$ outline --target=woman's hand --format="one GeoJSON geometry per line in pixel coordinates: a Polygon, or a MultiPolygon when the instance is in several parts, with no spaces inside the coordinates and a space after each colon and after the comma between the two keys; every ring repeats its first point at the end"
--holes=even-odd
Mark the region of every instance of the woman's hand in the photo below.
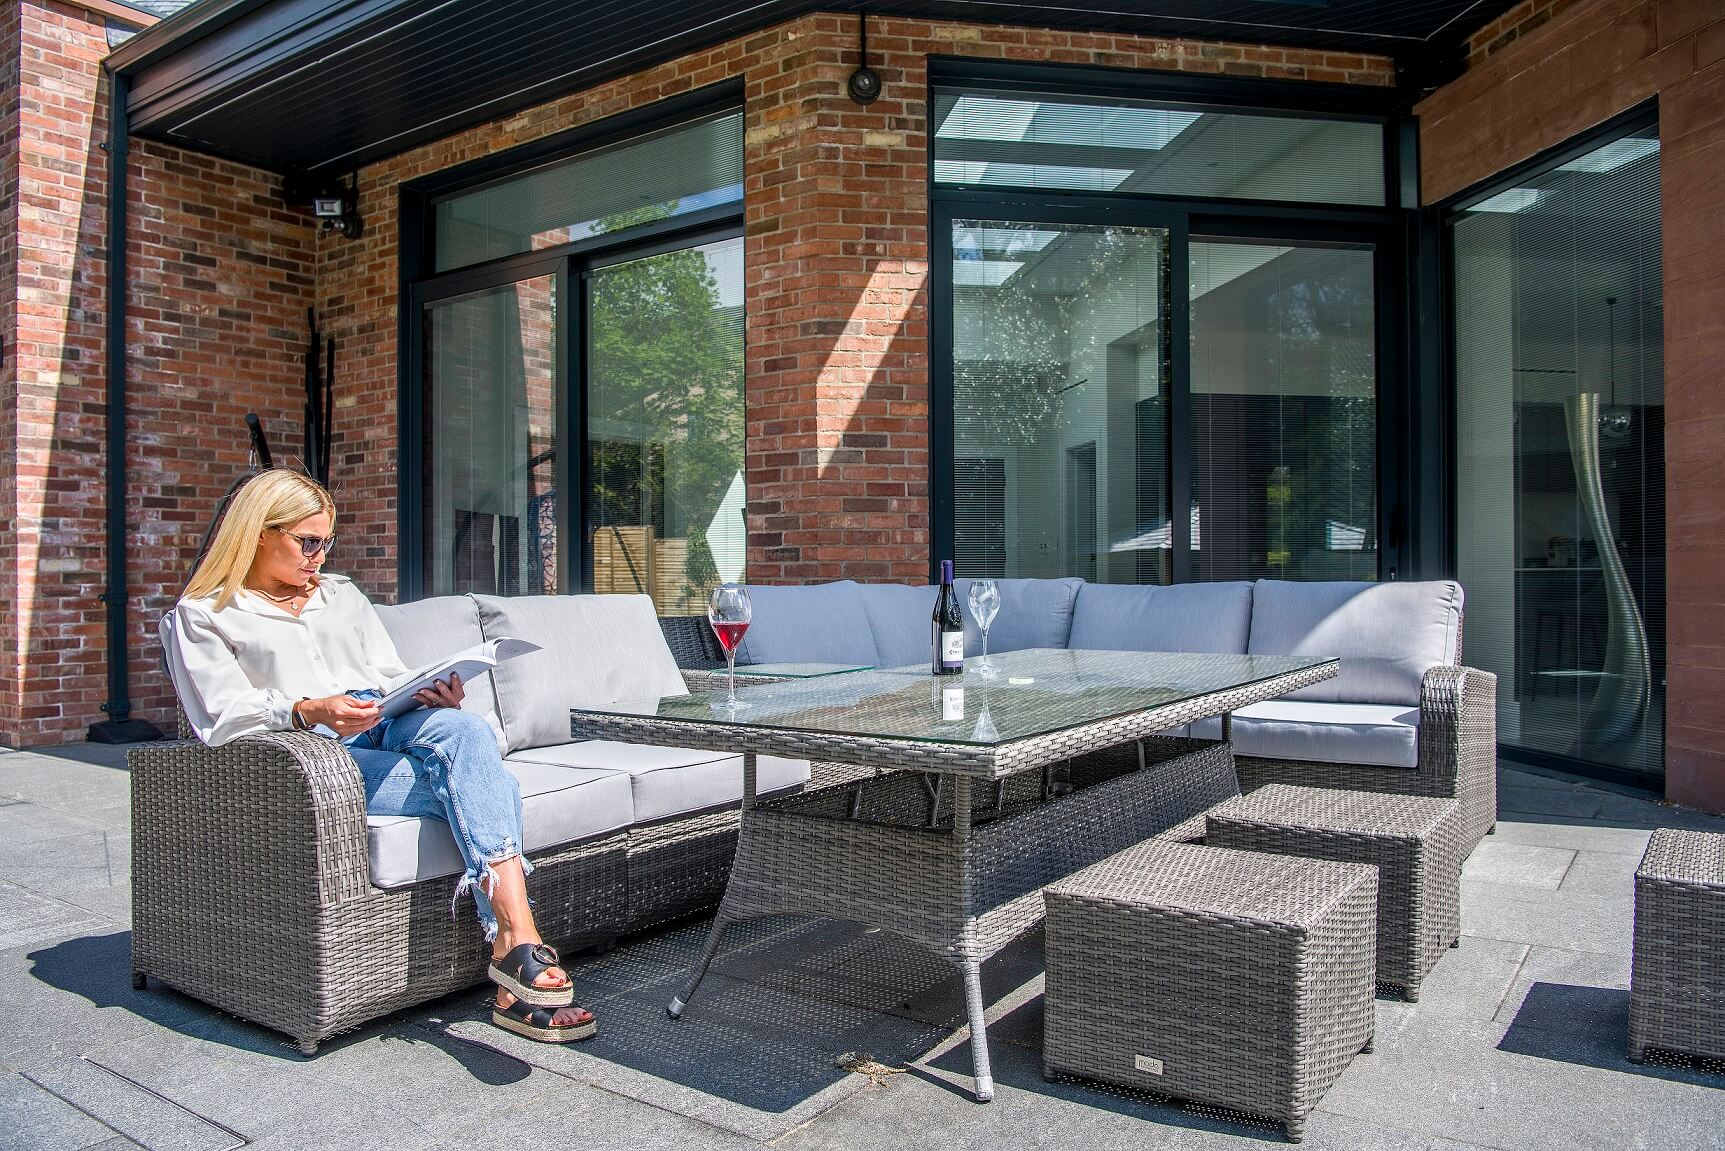
{"type": "Polygon", "coordinates": [[[427,708],[458,708],[466,695],[459,674],[451,674],[449,681],[434,681],[433,685],[416,693],[414,699],[427,708]]]}
{"type": "Polygon", "coordinates": [[[381,721],[380,704],[374,700],[361,701],[349,695],[343,694],[301,701],[297,709],[303,723],[308,727],[321,724],[335,731],[339,737],[344,738],[366,731],[381,721]]]}

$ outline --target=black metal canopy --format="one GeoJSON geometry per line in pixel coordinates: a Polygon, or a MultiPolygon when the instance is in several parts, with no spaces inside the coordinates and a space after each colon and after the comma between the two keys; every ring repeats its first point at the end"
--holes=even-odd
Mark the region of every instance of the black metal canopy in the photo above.
{"type": "Polygon", "coordinates": [[[1393,56],[1415,80],[1451,70],[1467,35],[1508,8],[1512,0],[1071,0],[1049,5],[1009,0],[306,0],[201,0],[116,49],[108,66],[131,82],[128,104],[131,132],[283,173],[339,173],[514,112],[813,11],[857,12],[1079,30],[1215,39],[1393,56]]]}

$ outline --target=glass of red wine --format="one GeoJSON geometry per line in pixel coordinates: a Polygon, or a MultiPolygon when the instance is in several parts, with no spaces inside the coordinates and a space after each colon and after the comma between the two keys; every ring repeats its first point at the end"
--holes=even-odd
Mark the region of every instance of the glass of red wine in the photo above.
{"type": "Polygon", "coordinates": [[[714,589],[709,599],[708,618],[720,645],[726,656],[729,680],[728,698],[720,707],[733,712],[750,707],[750,703],[738,699],[735,688],[735,652],[750,624],[752,617],[752,606],[746,588],[735,583],[725,583],[714,589]]]}

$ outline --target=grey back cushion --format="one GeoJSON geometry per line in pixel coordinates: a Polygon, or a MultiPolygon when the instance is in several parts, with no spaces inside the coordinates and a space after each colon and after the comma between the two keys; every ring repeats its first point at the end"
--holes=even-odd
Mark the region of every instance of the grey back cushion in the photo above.
{"type": "Polygon", "coordinates": [[[1458,663],[1463,591],[1454,581],[1368,583],[1364,582],[1297,582],[1260,580],[1254,585],[1249,653],[1341,657],[1339,676],[1292,693],[1288,698],[1343,702],[1420,705],[1422,676],[1433,666],[1458,663]]]}
{"type": "Polygon", "coordinates": [[[1077,594],[1069,645],[1073,649],[1154,651],[1245,654],[1251,629],[1253,584],[1242,582],[1191,583],[1167,586],[1084,584],[1077,594]]]}
{"type": "MultiPolygon", "coordinates": [[[[482,643],[484,639],[480,626],[477,606],[469,596],[443,596],[397,605],[374,605],[405,666],[415,668],[482,643]]],[[[464,685],[465,693],[462,709],[482,716],[493,729],[502,752],[506,747],[502,725],[497,710],[495,690],[492,676],[488,674],[464,685]]]]}
{"type": "Polygon", "coordinates": [[[878,652],[878,666],[887,668],[914,665],[931,665],[933,651],[932,614],[938,588],[932,585],[859,584],[867,620],[878,652]]]}
{"type": "Polygon", "coordinates": [[[544,649],[503,663],[493,672],[506,753],[570,742],[570,708],[578,706],[601,708],[652,703],[665,696],[687,694],[687,689],[660,629],[651,599],[644,595],[573,595],[498,597],[474,594],[485,640],[510,637],[531,641],[544,649]]]}
{"type": "Polygon", "coordinates": [[[738,662],[752,664],[796,662],[850,663],[859,666],[879,666],[879,658],[858,584],[849,580],[824,584],[792,586],[749,585],[753,619],[738,650],[738,662]]]}
{"type": "MultiPolygon", "coordinates": [[[[1077,577],[1057,578],[1005,578],[997,580],[1001,595],[1000,608],[990,628],[989,649],[992,653],[1034,648],[1067,648],[1070,640],[1076,601],[1085,582],[1077,577]]],[[[980,631],[971,615],[968,596],[972,578],[955,579],[955,587],[966,615],[967,654],[979,654],[981,649],[980,631]]],[[[932,658],[932,647],[924,656],[932,658]]]]}

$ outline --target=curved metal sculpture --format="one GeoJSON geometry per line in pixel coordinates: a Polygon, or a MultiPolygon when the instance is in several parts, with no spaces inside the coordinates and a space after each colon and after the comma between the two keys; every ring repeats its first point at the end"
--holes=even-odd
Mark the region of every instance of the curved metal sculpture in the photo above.
{"type": "Polygon", "coordinates": [[[1599,393],[1584,392],[1566,399],[1564,407],[1567,433],[1579,500],[1598,546],[1606,601],[1607,640],[1602,675],[1584,718],[1582,740],[1589,742],[1618,742],[1638,734],[1650,700],[1651,676],[1648,646],[1644,625],[1616,545],[1607,509],[1600,466],[1599,425],[1602,412],[1599,393]]]}

